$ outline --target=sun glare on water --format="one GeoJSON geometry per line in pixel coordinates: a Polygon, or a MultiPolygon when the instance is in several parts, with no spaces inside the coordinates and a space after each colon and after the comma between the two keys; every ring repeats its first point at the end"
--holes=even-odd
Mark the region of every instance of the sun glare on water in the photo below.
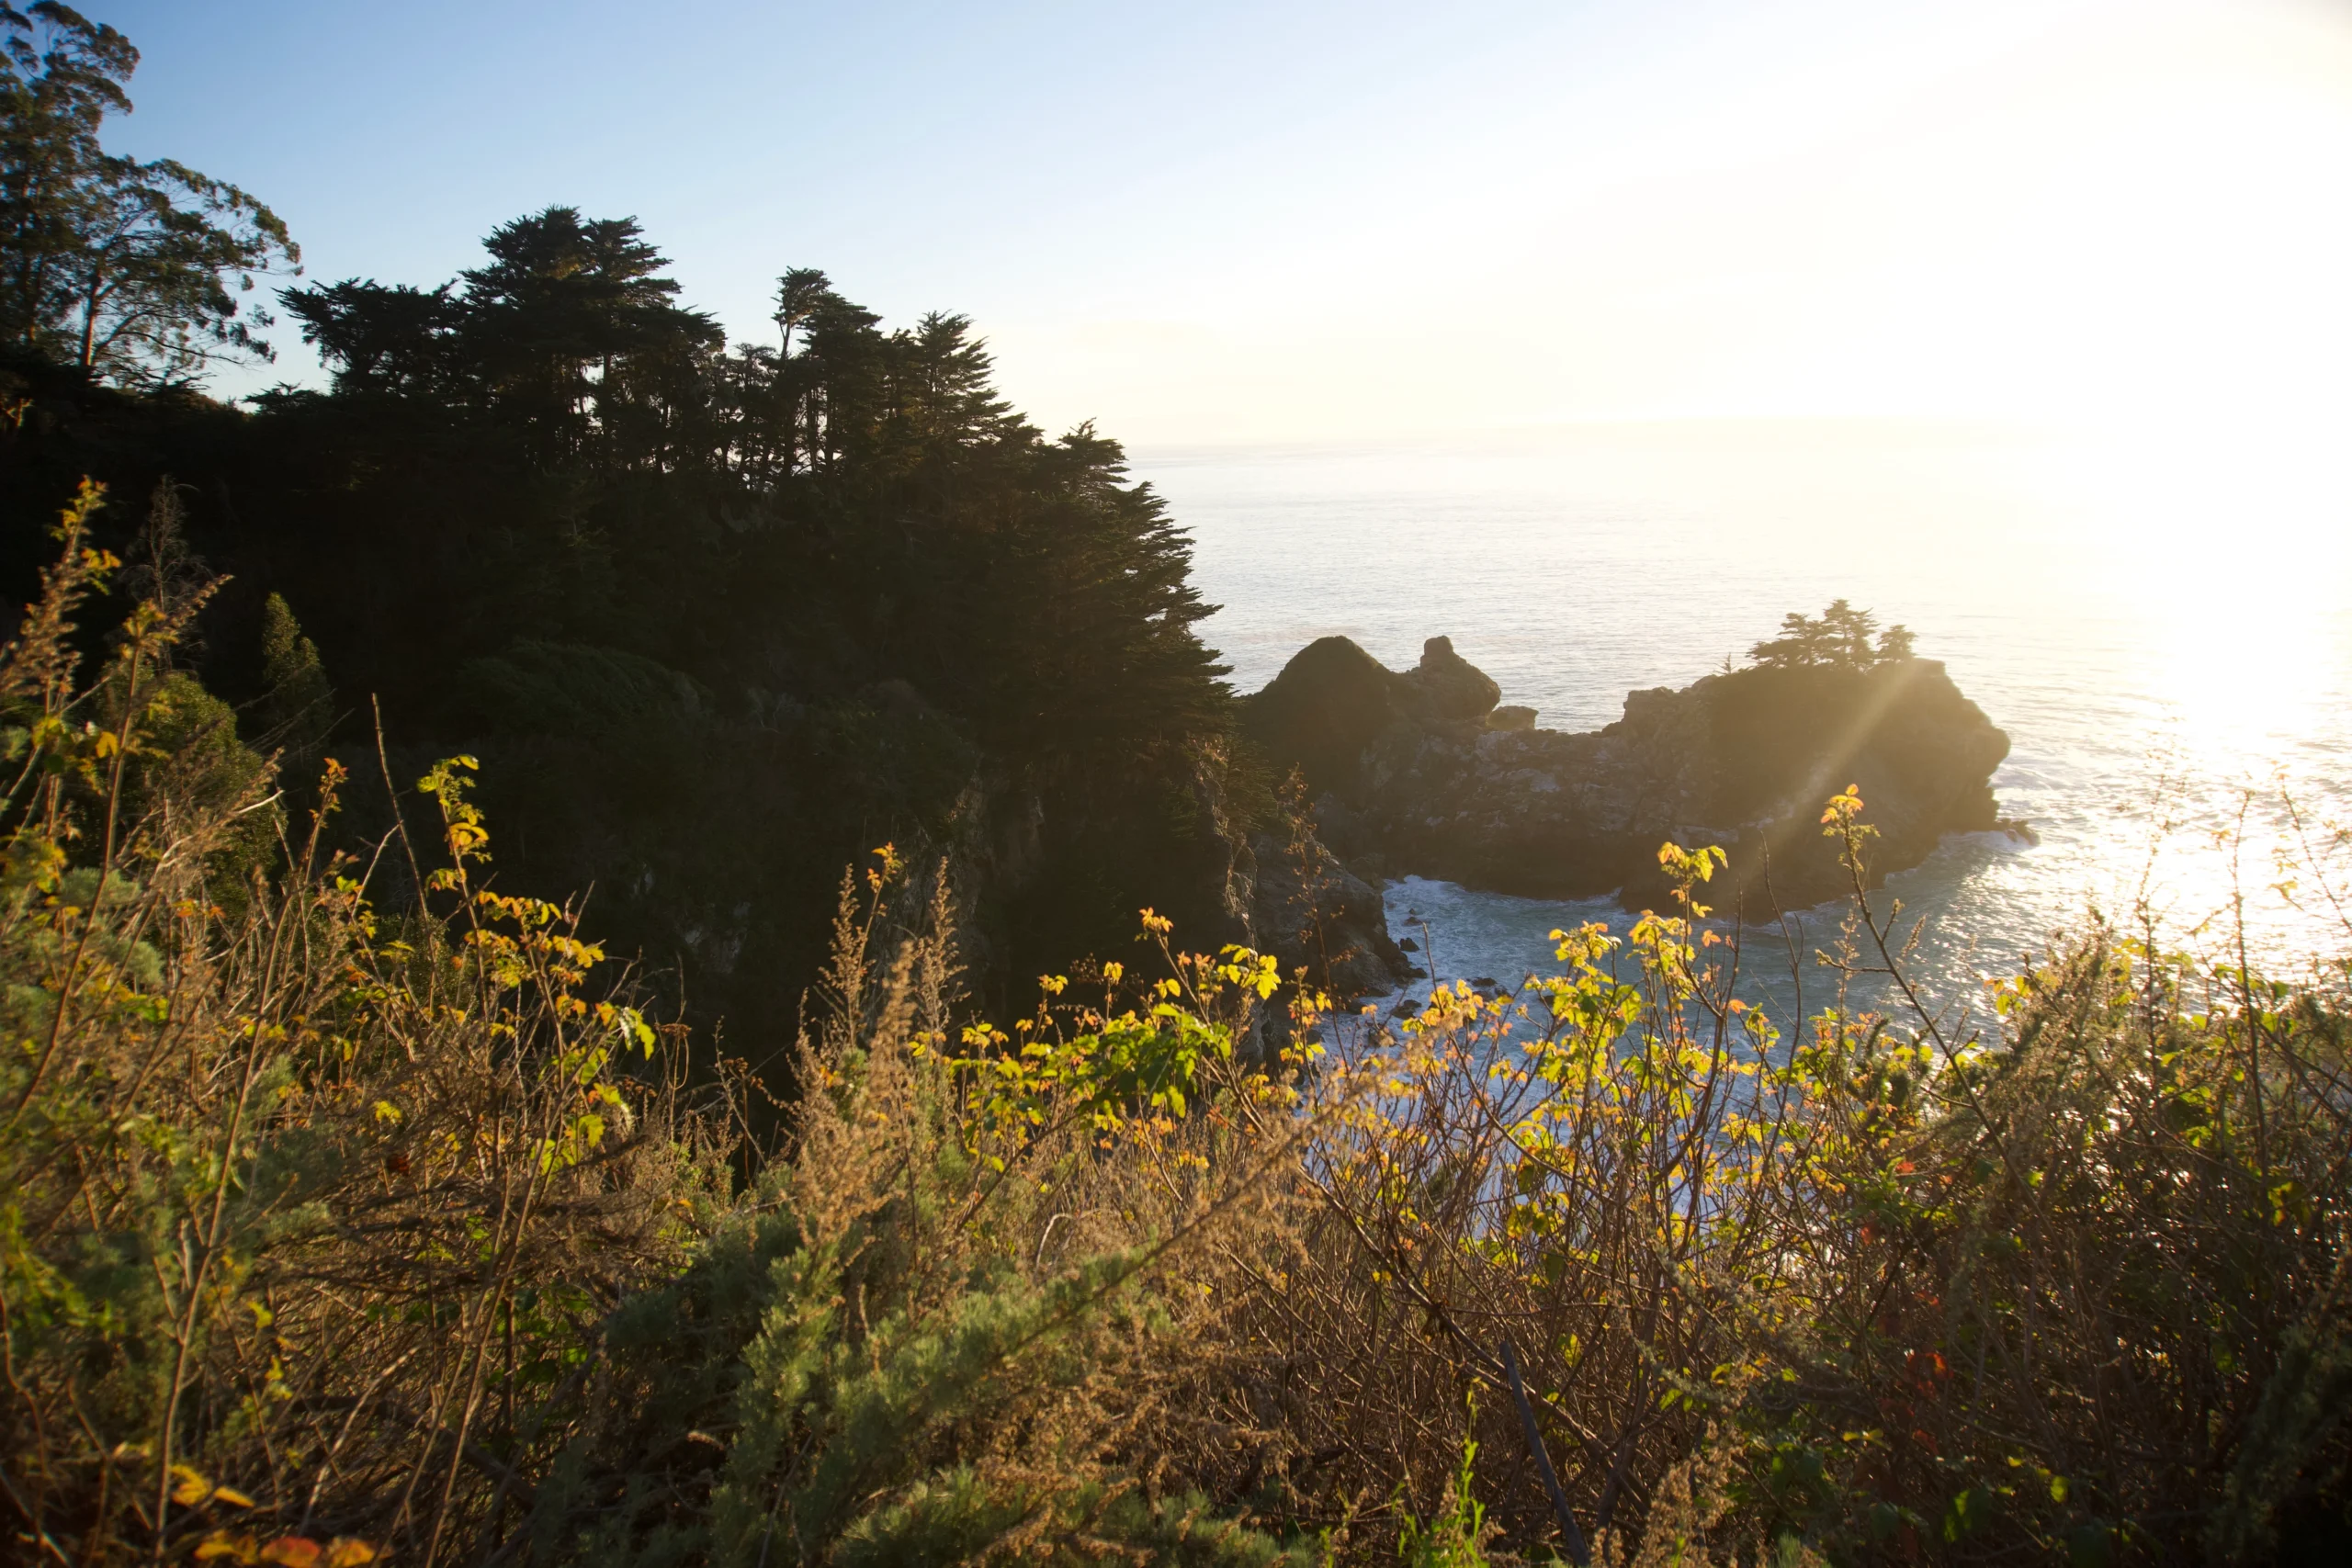
{"type": "Polygon", "coordinates": [[[2105,444],[2080,457],[2105,502],[2085,525],[2096,541],[2092,581],[2077,584],[2088,600],[2107,599],[2120,613],[2143,620],[2157,661],[2144,674],[2144,692],[2162,710],[2183,745],[2212,766],[2263,770],[2290,763],[2297,750],[2324,732],[2331,707],[2344,699],[2351,565],[2344,541],[2352,504],[2342,478],[2325,471],[2321,446],[2292,448],[2229,440],[2224,434],[2105,444]]]}
{"type": "MultiPolygon", "coordinates": [[[[2052,445],[2046,479],[2065,500],[2042,561],[2044,615],[2082,619],[2050,640],[2053,649],[2079,649],[2083,665],[2059,677],[2076,690],[2075,741],[2086,762],[2045,808],[2058,819],[2056,840],[2038,853],[2075,859],[2086,897],[2113,914],[2143,898],[2177,937],[2195,942],[2226,928],[2242,906],[2256,953],[2307,954],[2313,932],[2279,889],[2289,882],[2315,897],[2313,854],[2327,850],[2330,822],[2352,820],[2352,618],[2351,486],[2329,467],[2329,444],[2279,425],[2146,426],[2052,445]]],[[[2030,725],[2018,737],[2029,753],[2041,738],[2030,725]]]]}

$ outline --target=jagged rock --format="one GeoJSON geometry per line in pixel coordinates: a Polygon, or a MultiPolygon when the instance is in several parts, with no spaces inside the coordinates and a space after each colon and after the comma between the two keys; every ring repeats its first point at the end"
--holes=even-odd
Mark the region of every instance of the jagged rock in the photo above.
{"type": "Polygon", "coordinates": [[[1441,636],[1426,639],[1419,665],[1405,676],[1419,713],[1440,723],[1482,720],[1498,705],[1501,694],[1498,684],[1455,652],[1449,637],[1441,636]]]}
{"type": "Polygon", "coordinates": [[[1487,715],[1486,724],[1489,730],[1503,732],[1522,732],[1534,729],[1538,713],[1534,708],[1521,705],[1502,705],[1495,708],[1487,715]]]}
{"type": "Polygon", "coordinates": [[[1316,793],[1353,784],[1362,753],[1411,703],[1406,679],[1386,669],[1349,638],[1329,636],[1311,643],[1292,659],[1272,682],[1248,701],[1244,715],[1245,730],[1260,742],[1281,771],[1297,766],[1316,793]]]}
{"type": "Polygon", "coordinates": [[[1262,833],[1251,840],[1255,874],[1250,912],[1259,948],[1277,957],[1285,978],[1304,967],[1311,985],[1324,988],[1344,1002],[1363,995],[1389,991],[1416,973],[1388,932],[1381,892],[1310,843],[1304,866],[1290,846],[1262,833]]]}
{"type": "Polygon", "coordinates": [[[1388,671],[1344,639],[1326,638],[1306,650],[1250,706],[1251,736],[1277,762],[1296,761],[1332,798],[1319,813],[1334,848],[1351,856],[1375,852],[1387,866],[1499,891],[1559,898],[1616,892],[1630,907],[1661,907],[1667,899],[1656,856],[1661,841],[1724,846],[1733,875],[1714,885],[1713,902],[1728,911],[1736,898],[1750,916],[1821,902],[1845,891],[1845,877],[1818,826],[1824,801],[1849,783],[1858,785],[1878,836],[1870,850],[1874,878],[1919,863],[1944,833],[1991,829],[1997,820],[1989,781],[2009,744],[1934,660],[1905,659],[1869,668],[1750,669],[1707,677],[1679,692],[1661,688],[1629,694],[1622,720],[1594,733],[1492,726],[1494,684],[1437,637],[1409,676],[1388,671]],[[1385,703],[1386,718],[1351,757],[1344,750],[1385,703]],[[1326,694],[1345,706],[1336,713],[1317,705],[1326,694]]]}
{"type": "Polygon", "coordinates": [[[1294,657],[1272,683],[1246,702],[1243,728],[1281,770],[1299,769],[1314,794],[1340,796],[1338,812],[1324,812],[1324,831],[1335,843],[1348,837],[1343,818],[1359,780],[1365,749],[1400,722],[1472,734],[1483,727],[1500,697],[1499,686],[1454,650],[1448,637],[1428,638],[1419,666],[1402,674],[1388,670],[1351,639],[1334,636],[1316,640],[1294,657]]]}
{"type": "MultiPolygon", "coordinates": [[[[938,829],[902,839],[899,846],[920,863],[938,852],[949,869],[960,941],[975,972],[1036,972],[1037,952],[1069,953],[1069,944],[1015,946],[1015,920],[1036,922],[1039,899],[1056,897],[1072,860],[1122,849],[1088,813],[1085,797],[1050,795],[1032,774],[986,765],[974,772],[938,829]]],[[[1251,906],[1255,870],[1246,832],[1234,818],[1226,792],[1224,758],[1204,750],[1161,765],[1159,802],[1171,832],[1153,847],[1155,884],[1149,895],[1156,911],[1175,922],[1175,942],[1186,951],[1215,953],[1227,943],[1255,944],[1251,906]]],[[[1116,948],[1097,956],[1133,958],[1116,948]]]]}

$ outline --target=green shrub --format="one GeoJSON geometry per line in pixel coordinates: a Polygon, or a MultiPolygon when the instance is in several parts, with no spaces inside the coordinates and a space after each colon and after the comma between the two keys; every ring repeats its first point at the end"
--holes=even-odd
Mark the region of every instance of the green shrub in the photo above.
{"type": "Polygon", "coordinates": [[[1597,927],[1558,933],[1559,970],[1498,996],[1446,986],[1398,1029],[1330,1015],[1302,983],[1281,1029],[1261,1016],[1284,977],[1257,953],[1183,954],[1146,910],[1144,962],[1043,976],[1036,1011],[1001,1029],[963,1000],[949,882],[888,852],[841,891],[831,961],[805,1010],[790,1105],[767,1104],[761,1076],[646,1020],[571,910],[494,885],[470,758],[447,760],[416,784],[442,828],[437,848],[394,836],[365,864],[320,848],[345,775],[330,760],[302,832],[278,827],[271,768],[170,656],[201,595],[141,607],[86,679],[74,616],[115,565],[85,544],[89,490],[61,525],[64,552],[0,666],[0,746],[11,763],[0,897],[0,1472],[14,1554],[28,1560],[655,1563],[1484,1562],[2295,1562],[2334,1551],[2346,1532],[2351,1077],[2342,965],[2291,986],[2094,922],[1968,1020],[1860,1004],[1856,981],[1905,991],[1893,914],[1870,903],[1860,800],[1848,791],[1823,818],[1854,885],[1829,1007],[1809,1020],[1771,1019],[1740,994],[1744,935],[1702,903],[1721,852],[1660,852],[1677,902],[1617,939],[1597,927]],[[421,892],[398,912],[370,903],[372,872],[394,863],[421,892]]]}

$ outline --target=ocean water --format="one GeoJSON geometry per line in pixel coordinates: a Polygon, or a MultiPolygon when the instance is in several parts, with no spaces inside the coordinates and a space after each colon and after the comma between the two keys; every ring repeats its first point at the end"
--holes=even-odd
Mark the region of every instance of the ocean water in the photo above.
{"type": "MultiPolygon", "coordinates": [[[[1909,972],[1940,1002],[1964,1002],[1986,976],[2012,972],[2088,912],[2153,911],[2174,942],[2222,941],[2241,909],[2257,957],[2285,971],[2352,945],[2329,893],[2352,900],[2344,856],[2324,852],[2328,824],[2352,821],[2352,479],[2313,457],[2325,445],[2267,433],[2071,433],[1931,422],[1790,421],[1596,425],[1351,446],[1237,448],[1140,455],[1135,469],[1163,493],[1194,541],[1196,581],[1219,610],[1204,626],[1242,690],[1257,690],[1314,637],[1342,633],[1399,669],[1441,633],[1549,728],[1584,730],[1615,719],[1630,689],[1688,683],[1774,632],[1782,615],[1844,598],[1908,627],[2013,742],[1994,784],[2004,817],[2027,820],[2039,841],[1960,836],[1889,886],[1919,932],[1909,972]]],[[[1388,886],[1391,929],[1430,948],[1439,977],[1516,979],[1550,965],[1549,931],[1585,919],[1624,920],[1611,903],[1522,900],[1413,877],[1388,886]]],[[[1825,985],[1808,955],[1835,934],[1835,910],[1804,918],[1798,964],[1775,956],[1762,983],[1788,1012],[1794,984],[1825,985]]]]}

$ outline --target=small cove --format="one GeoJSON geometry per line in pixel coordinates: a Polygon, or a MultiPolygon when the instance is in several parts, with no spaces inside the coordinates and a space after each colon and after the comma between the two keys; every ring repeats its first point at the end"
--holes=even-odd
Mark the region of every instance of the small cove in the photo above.
{"type": "MultiPolygon", "coordinates": [[[[2352,579],[2343,481],[2234,465],[2229,454],[2127,435],[2086,436],[1928,422],[1781,421],[1598,425],[1367,446],[1155,453],[1136,462],[1194,538],[1197,582],[1219,610],[1204,626],[1243,691],[1256,691],[1315,636],[1346,634],[1396,669],[1441,633],[1551,728],[1594,728],[1618,717],[1627,690],[1693,681],[1774,630],[1781,615],[1843,597],[1905,626],[2013,742],[1995,784],[2004,816],[2030,822],[2038,842],[1962,835],[1888,886],[1921,927],[1911,972],[1939,1001],[1960,1000],[2093,910],[2125,916],[2144,898],[2175,941],[2201,941],[2243,888],[2256,948],[2286,964],[2346,941],[2344,930],[2302,926],[2270,889],[2297,833],[2277,805],[2283,785],[2312,828],[2352,814],[2352,579]]],[[[1516,979],[1551,964],[1549,931],[1588,919],[1626,923],[1612,900],[1522,900],[1408,876],[1385,890],[1393,933],[1434,941],[1439,977],[1516,979]]],[[[1778,931],[1753,935],[1748,967],[1785,1019],[1794,998],[1778,931]]],[[[1815,909],[1800,921],[1808,1011],[1829,991],[1808,954],[1835,938],[1837,910],[1815,909]]]]}

